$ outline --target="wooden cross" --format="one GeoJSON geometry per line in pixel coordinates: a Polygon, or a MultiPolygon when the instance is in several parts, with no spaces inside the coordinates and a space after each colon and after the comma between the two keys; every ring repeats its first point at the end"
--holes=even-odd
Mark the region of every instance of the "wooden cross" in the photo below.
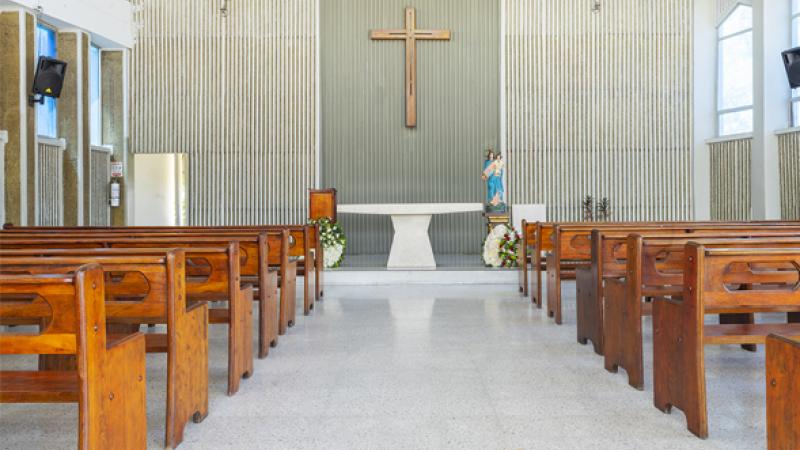
{"type": "Polygon", "coordinates": [[[405,29],[389,29],[371,30],[369,39],[376,40],[404,40],[406,53],[405,68],[406,121],[406,127],[411,128],[416,127],[417,120],[416,115],[416,86],[417,82],[416,65],[416,40],[435,40],[450,41],[450,30],[424,30],[416,29],[416,9],[408,6],[405,11],[405,29]]]}

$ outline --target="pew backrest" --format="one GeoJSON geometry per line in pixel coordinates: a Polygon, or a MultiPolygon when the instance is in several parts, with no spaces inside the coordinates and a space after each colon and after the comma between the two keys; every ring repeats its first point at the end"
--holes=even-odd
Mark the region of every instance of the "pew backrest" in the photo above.
{"type": "MultiPolygon", "coordinates": [[[[189,260],[202,260],[212,258],[220,264],[218,258],[213,256],[216,247],[224,247],[229,260],[226,264],[229,274],[225,281],[233,279],[235,284],[241,281],[240,276],[243,270],[258,276],[261,256],[266,246],[266,240],[255,237],[228,237],[146,235],[137,237],[113,235],[87,237],[83,236],[29,236],[17,238],[7,238],[0,240],[0,251],[11,249],[39,249],[114,248],[150,249],[155,248],[187,248],[189,260]],[[196,254],[193,249],[198,249],[196,254]]],[[[203,280],[206,289],[214,289],[211,283],[220,279],[203,280]]],[[[229,285],[228,292],[233,289],[229,285]]]]}
{"type": "MultiPolygon", "coordinates": [[[[185,256],[182,250],[165,251],[161,256],[92,256],[86,254],[79,256],[30,257],[26,256],[4,256],[0,260],[0,273],[8,274],[33,275],[54,274],[71,275],[87,263],[98,264],[103,271],[105,304],[105,313],[108,318],[134,318],[144,323],[171,323],[172,311],[186,311],[187,307],[184,286],[184,278],[185,256]]],[[[44,320],[46,318],[27,315],[28,319],[44,320]]]]}
{"type": "Polygon", "coordinates": [[[636,255],[630,259],[628,272],[640,271],[641,286],[646,290],[650,287],[657,289],[664,286],[683,286],[684,280],[684,267],[686,246],[690,241],[710,249],[717,248],[744,248],[748,249],[793,248],[800,248],[800,234],[796,237],[783,236],[777,237],[753,237],[740,239],[722,238],[707,238],[687,237],[680,239],[649,238],[639,234],[629,235],[627,247],[629,255],[636,255]]]}
{"type": "Polygon", "coordinates": [[[764,248],[750,249],[708,248],[698,243],[690,242],[686,245],[684,296],[700,315],[745,307],[752,312],[798,312],[800,308],[800,248],[764,248]],[[741,284],[749,285],[745,291],[738,288],[741,284]]]}

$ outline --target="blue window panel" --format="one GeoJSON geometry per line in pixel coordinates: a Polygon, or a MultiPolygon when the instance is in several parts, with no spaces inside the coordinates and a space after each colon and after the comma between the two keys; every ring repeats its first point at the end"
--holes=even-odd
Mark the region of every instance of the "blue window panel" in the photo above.
{"type": "MultiPolygon", "coordinates": [[[[36,104],[37,126],[37,134],[43,136],[57,138],[57,112],[55,99],[46,97],[43,105],[36,104]]],[[[41,25],[37,25],[36,30],[36,39],[37,61],[39,56],[57,57],[56,38],[55,31],[41,25]]]]}
{"type": "Polygon", "coordinates": [[[90,118],[90,143],[93,145],[102,145],[102,131],[101,116],[100,93],[100,48],[91,45],[90,50],[89,72],[90,118]]]}

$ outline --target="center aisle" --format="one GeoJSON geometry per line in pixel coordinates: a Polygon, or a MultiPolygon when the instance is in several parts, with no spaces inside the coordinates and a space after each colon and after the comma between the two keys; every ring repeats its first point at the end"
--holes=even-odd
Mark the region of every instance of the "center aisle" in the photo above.
{"type": "MultiPolygon", "coordinates": [[[[604,371],[601,358],[574,340],[574,291],[568,286],[564,326],[555,326],[516,294],[514,286],[331,287],[312,320],[301,320],[266,361],[257,361],[256,374],[233,400],[223,396],[220,389],[212,389],[211,413],[202,427],[188,427],[183,448],[288,448],[331,449],[386,448],[520,449],[549,448],[750,449],[764,447],[762,362],[746,352],[712,348],[708,355],[710,419],[714,432],[708,441],[701,441],[687,431],[681,412],[665,415],[653,407],[651,380],[643,393],[628,387],[625,375],[615,376],[604,371]],[[726,397],[750,398],[750,402],[724,402],[726,397]],[[718,372],[725,382],[714,382],[718,372]]],[[[224,381],[224,360],[218,356],[212,366],[212,382],[220,386],[224,381]]],[[[214,328],[211,353],[221,356],[224,335],[214,328]]],[[[646,365],[651,369],[651,355],[647,344],[646,365]]]]}

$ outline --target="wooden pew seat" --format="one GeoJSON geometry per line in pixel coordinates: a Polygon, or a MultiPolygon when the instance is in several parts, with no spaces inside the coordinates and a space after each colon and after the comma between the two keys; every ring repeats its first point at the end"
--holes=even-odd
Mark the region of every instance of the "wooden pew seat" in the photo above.
{"type": "Polygon", "coordinates": [[[67,403],[78,402],[80,390],[78,375],[76,371],[8,371],[2,373],[0,387],[0,402],[7,403],[67,403]]]}

